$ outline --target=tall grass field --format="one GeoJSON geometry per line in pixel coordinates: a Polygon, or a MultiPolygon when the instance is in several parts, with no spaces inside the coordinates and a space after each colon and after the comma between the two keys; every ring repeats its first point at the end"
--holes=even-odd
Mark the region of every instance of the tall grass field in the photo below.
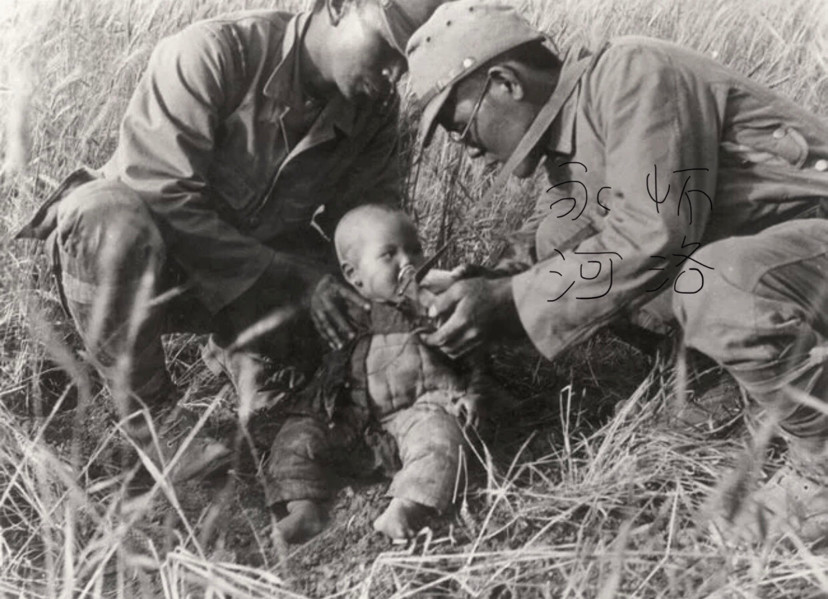
{"type": "MultiPolygon", "coordinates": [[[[472,485],[458,485],[458,510],[406,545],[394,545],[373,533],[370,523],[383,507],[383,482],[348,478],[332,506],[328,530],[302,546],[287,546],[273,529],[256,474],[261,454],[238,462],[231,477],[171,487],[160,478],[143,502],[127,502],[121,473],[130,451],[112,409],[111,392],[100,385],[62,308],[45,258],[35,242],[12,242],[12,235],[67,174],[82,164],[100,167],[113,151],[124,108],[157,40],[199,19],[248,8],[302,9],[296,0],[0,0],[0,346],[0,597],[365,597],[597,598],[624,597],[828,597],[828,557],[793,534],[776,541],[741,543],[709,517],[708,497],[725,494],[738,505],[749,486],[733,482],[761,474],[749,436],[738,423],[722,433],[663,425],[680,379],[661,353],[655,359],[610,333],[602,333],[550,365],[527,345],[493,348],[493,374],[509,393],[502,416],[488,423],[486,439],[467,464],[472,485]]],[[[828,4],[823,0],[521,0],[514,3],[562,49],[623,34],[641,34],[677,41],[715,58],[828,118],[828,4]]],[[[454,238],[444,264],[485,260],[530,211],[545,181],[513,182],[483,203],[492,176],[440,135],[421,158],[410,156],[407,203],[430,250],[454,238]]],[[[194,427],[243,442],[240,398],[201,364],[196,335],[177,335],[164,340],[169,366],[184,406],[199,417],[194,427]]],[[[414,131],[414,117],[407,108],[399,128],[408,148],[414,131]]],[[[781,457],[768,449],[770,463],[781,457]]]]}

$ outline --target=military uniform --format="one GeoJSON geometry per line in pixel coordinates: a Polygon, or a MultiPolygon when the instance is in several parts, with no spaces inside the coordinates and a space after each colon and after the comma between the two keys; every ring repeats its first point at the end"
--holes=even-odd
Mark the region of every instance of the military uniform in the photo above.
{"type": "Polygon", "coordinates": [[[799,436],[828,435],[828,419],[797,406],[783,391],[789,383],[825,399],[828,385],[823,363],[828,331],[828,212],[828,125],[821,119],[745,77],[693,51],[663,41],[628,36],[611,41],[584,76],[552,124],[546,148],[549,184],[525,230],[538,263],[512,280],[513,295],[522,324],[537,348],[549,359],[621,316],[646,327],[665,332],[676,316],[687,343],[725,365],[754,398],[780,412],[785,429],[799,436]]]}
{"type": "MultiPolygon", "coordinates": [[[[397,105],[368,101],[353,103],[338,95],[324,102],[309,96],[300,86],[298,47],[309,21],[310,14],[291,15],[274,11],[252,11],[196,23],[158,44],[126,110],[115,154],[100,172],[78,171],[44,206],[19,236],[45,239],[58,275],[60,289],[96,363],[112,383],[118,369],[126,370],[127,384],[137,397],[149,404],[171,400],[160,335],[172,331],[214,332],[219,345],[231,342],[240,329],[273,308],[294,309],[313,283],[307,267],[336,269],[333,253],[325,238],[340,215],[355,204],[370,201],[395,202],[399,199],[400,175],[397,160],[397,105]],[[143,295],[153,300],[136,311],[136,297],[143,295]],[[118,356],[131,356],[116,367],[118,356]]],[[[267,348],[271,359],[298,353],[301,339],[310,340],[308,319],[301,335],[267,348]]]]}
{"type": "MultiPolygon", "coordinates": [[[[522,328],[542,354],[552,360],[571,344],[586,339],[603,326],[624,319],[662,333],[678,322],[688,345],[708,355],[727,368],[755,399],[780,415],[783,428],[797,437],[828,437],[828,418],[795,402],[789,386],[828,400],[828,370],[825,365],[828,324],[828,220],[828,123],[750,79],[694,51],[664,41],[640,37],[614,39],[596,53],[575,49],[564,59],[551,94],[504,167],[503,178],[537,147],[545,153],[549,187],[537,200],[535,212],[518,236],[516,256],[526,262],[526,271],[511,277],[512,294],[522,328]]],[[[424,105],[420,131],[425,142],[455,84],[497,56],[528,42],[547,43],[544,36],[507,6],[473,0],[461,0],[440,7],[408,42],[409,84],[424,105]]]]}

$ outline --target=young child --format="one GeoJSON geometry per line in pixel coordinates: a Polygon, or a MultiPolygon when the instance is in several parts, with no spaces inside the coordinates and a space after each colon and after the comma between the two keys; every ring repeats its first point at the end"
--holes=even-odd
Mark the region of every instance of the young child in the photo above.
{"type": "Polygon", "coordinates": [[[482,371],[466,366],[421,343],[419,332],[433,329],[426,316],[429,293],[409,279],[404,295],[400,279],[424,263],[423,251],[413,224],[404,212],[380,205],[363,205],[345,214],[335,232],[335,245],[344,278],[371,304],[371,311],[353,315],[359,333],[347,348],[334,352],[277,434],[266,469],[267,501],[272,508],[286,507],[287,515],[276,524],[288,542],[302,542],[321,531],[325,518],[323,503],[333,494],[328,468],[364,440],[366,432],[372,425],[393,436],[402,466],[393,479],[388,494],[392,499],[386,510],[374,521],[374,528],[393,539],[411,538],[431,515],[444,512],[451,504],[464,445],[462,424],[475,426],[480,418],[482,371]]]}

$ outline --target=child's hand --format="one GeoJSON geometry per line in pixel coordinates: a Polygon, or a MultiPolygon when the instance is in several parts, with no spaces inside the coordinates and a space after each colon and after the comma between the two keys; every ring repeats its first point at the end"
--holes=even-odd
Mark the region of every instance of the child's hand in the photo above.
{"type": "Polygon", "coordinates": [[[467,394],[454,401],[452,407],[454,415],[460,420],[464,427],[468,427],[477,428],[479,424],[481,416],[481,398],[473,394],[467,394]]]}

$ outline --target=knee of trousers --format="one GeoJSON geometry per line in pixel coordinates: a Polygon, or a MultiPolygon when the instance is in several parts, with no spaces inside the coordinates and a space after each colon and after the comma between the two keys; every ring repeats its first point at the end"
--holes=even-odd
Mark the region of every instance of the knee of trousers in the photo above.
{"type": "Polygon", "coordinates": [[[266,468],[268,476],[275,479],[284,478],[313,478],[318,476],[322,465],[330,460],[330,445],[329,432],[321,421],[311,417],[289,417],[282,426],[274,439],[266,468]]]}
{"type": "MultiPolygon", "coordinates": [[[[750,321],[753,317],[753,301],[755,282],[750,280],[750,269],[744,268],[751,259],[749,247],[745,247],[731,239],[726,239],[701,248],[693,255],[694,259],[713,268],[712,271],[699,266],[704,276],[703,286],[695,293],[672,293],[672,308],[677,320],[683,331],[686,344],[707,354],[718,361],[725,361],[729,346],[752,334],[754,327],[750,321]]],[[[688,261],[688,267],[693,265],[688,261]]]]}
{"type": "Polygon", "coordinates": [[[419,415],[418,422],[410,428],[407,434],[398,441],[403,462],[422,459],[434,459],[456,468],[459,461],[459,455],[465,446],[465,439],[456,417],[442,410],[429,410],[419,415]]]}
{"type": "Polygon", "coordinates": [[[62,200],[58,207],[56,236],[62,267],[65,273],[89,283],[97,283],[109,279],[137,278],[148,268],[159,269],[165,258],[165,244],[148,208],[136,193],[118,181],[98,180],[84,185],[62,200]]]}

